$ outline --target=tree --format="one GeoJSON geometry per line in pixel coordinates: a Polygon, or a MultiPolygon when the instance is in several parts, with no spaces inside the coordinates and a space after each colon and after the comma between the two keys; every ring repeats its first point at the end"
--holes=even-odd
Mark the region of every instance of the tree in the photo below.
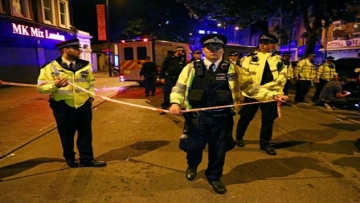
{"type": "Polygon", "coordinates": [[[360,6],[360,0],[281,0],[254,0],[248,1],[228,0],[224,1],[210,0],[177,0],[177,2],[182,3],[192,12],[192,15],[201,18],[208,16],[230,24],[234,24],[246,27],[254,23],[264,20],[268,20],[275,17],[280,17],[282,20],[282,25],[275,27],[275,31],[277,31],[280,38],[285,41],[290,39],[290,34],[295,20],[300,17],[303,19],[305,29],[308,35],[308,39],[305,52],[305,56],[314,50],[316,43],[320,37],[322,29],[329,27],[333,22],[338,20],[353,21],[356,19],[356,15],[360,13],[359,4],[360,6]]]}

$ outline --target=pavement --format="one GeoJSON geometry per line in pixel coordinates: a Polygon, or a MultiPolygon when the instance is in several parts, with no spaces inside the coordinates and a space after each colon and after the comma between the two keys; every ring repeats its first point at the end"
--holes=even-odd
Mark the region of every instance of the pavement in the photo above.
{"type": "MultiPolygon", "coordinates": [[[[7,156],[12,156],[13,152],[39,138],[51,131],[56,130],[56,124],[51,111],[48,105],[48,95],[38,93],[35,87],[11,86],[5,85],[0,87],[0,159],[1,159],[7,156]]],[[[117,77],[109,77],[108,72],[98,72],[94,74],[96,80],[95,85],[96,94],[111,98],[117,94],[127,90],[130,86],[137,85],[137,83],[128,81],[120,82],[117,77]]],[[[93,108],[95,111],[97,106],[106,100],[96,97],[93,103],[93,108]]]]}
{"type": "MultiPolygon", "coordinates": [[[[48,95],[38,93],[35,87],[7,86],[0,86],[0,159],[1,159],[7,156],[12,156],[13,152],[23,147],[53,130],[56,130],[56,123],[48,104],[48,95]]],[[[96,80],[95,82],[96,94],[108,97],[112,97],[126,90],[131,86],[137,85],[137,82],[119,82],[118,77],[109,77],[108,72],[99,72],[94,73],[96,80]]],[[[96,110],[98,105],[106,100],[96,97],[93,104],[93,110],[96,110]]],[[[314,94],[315,88],[311,87],[306,99],[310,101],[313,94],[314,94]]],[[[290,100],[292,100],[296,90],[290,90],[290,100]]]]}

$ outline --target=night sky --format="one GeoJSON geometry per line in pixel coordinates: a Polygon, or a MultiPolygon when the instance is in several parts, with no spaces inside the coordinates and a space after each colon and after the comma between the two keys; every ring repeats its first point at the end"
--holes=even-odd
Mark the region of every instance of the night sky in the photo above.
{"type": "MultiPolygon", "coordinates": [[[[170,5],[172,8],[177,7],[178,11],[187,12],[186,8],[182,5],[175,2],[175,0],[158,0],[154,1],[149,4],[149,1],[143,0],[109,0],[110,30],[110,37],[111,43],[120,38],[121,27],[120,23],[125,22],[130,19],[137,18],[141,18],[143,14],[153,8],[154,8],[154,4],[170,5]]],[[[92,37],[93,35],[92,43],[98,43],[97,27],[96,4],[105,4],[107,0],[72,0],[73,25],[80,30],[87,32],[89,32],[92,37]]],[[[164,12],[160,10],[159,13],[164,12]]],[[[178,15],[174,13],[173,15],[178,15]]]]}

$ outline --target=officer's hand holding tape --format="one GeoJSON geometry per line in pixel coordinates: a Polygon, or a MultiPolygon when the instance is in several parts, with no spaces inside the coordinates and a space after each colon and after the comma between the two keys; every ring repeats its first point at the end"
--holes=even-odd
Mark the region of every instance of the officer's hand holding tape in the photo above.
{"type": "Polygon", "coordinates": [[[177,115],[181,115],[181,106],[178,104],[172,103],[172,104],[169,109],[170,114],[177,115]]]}
{"type": "Polygon", "coordinates": [[[280,94],[276,95],[274,95],[273,98],[275,100],[280,101],[284,103],[285,102],[289,99],[288,96],[280,94]]]}
{"type": "Polygon", "coordinates": [[[65,78],[59,78],[59,79],[55,81],[55,85],[57,88],[66,87],[68,84],[68,80],[65,78]]]}

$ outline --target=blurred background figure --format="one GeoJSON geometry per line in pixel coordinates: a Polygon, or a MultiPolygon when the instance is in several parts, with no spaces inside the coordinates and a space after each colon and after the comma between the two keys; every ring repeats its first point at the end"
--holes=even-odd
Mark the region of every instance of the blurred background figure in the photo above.
{"type": "Polygon", "coordinates": [[[157,70],[156,65],[153,61],[152,63],[150,56],[148,56],[145,58],[145,62],[142,66],[142,67],[140,71],[140,77],[144,78],[143,79],[143,83],[145,88],[145,95],[146,97],[150,96],[150,92],[151,94],[151,96],[155,96],[155,89],[156,91],[155,84],[156,76],[158,75],[158,71],[157,70]]]}
{"type": "MultiPolygon", "coordinates": [[[[291,56],[291,52],[283,52],[282,55],[282,60],[283,64],[287,67],[287,80],[283,89],[284,95],[288,96],[288,91],[292,85],[294,80],[294,72],[293,67],[290,60],[291,56]]],[[[291,105],[287,100],[286,102],[282,104],[286,106],[291,106],[291,105]]]]}
{"type": "Polygon", "coordinates": [[[231,51],[228,56],[230,62],[236,65],[240,66],[239,56],[237,52],[235,51],[231,51]]]}
{"type": "Polygon", "coordinates": [[[190,62],[201,59],[201,57],[202,51],[198,50],[197,50],[193,52],[193,56],[190,61],[190,62]]]}
{"type": "Polygon", "coordinates": [[[317,86],[316,90],[314,94],[313,99],[314,102],[319,99],[319,96],[322,90],[327,83],[332,80],[335,80],[337,76],[337,73],[335,69],[335,64],[331,62],[334,60],[334,57],[330,56],[328,56],[325,62],[319,66],[317,73],[316,78],[319,79],[319,82],[317,86]]]}

